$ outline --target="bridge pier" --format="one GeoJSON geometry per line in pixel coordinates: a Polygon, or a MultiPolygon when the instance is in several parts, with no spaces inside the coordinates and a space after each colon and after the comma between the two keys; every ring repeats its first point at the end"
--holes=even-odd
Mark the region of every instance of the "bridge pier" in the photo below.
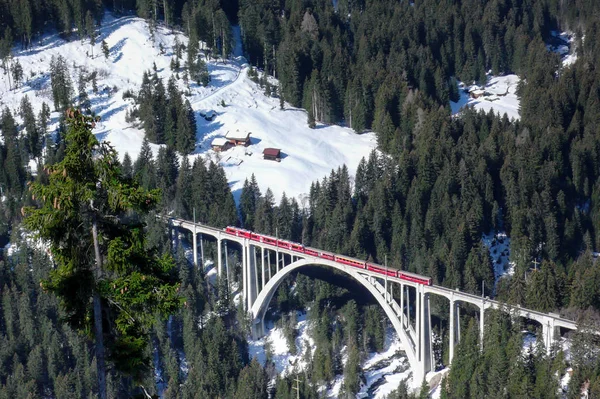
{"type": "Polygon", "coordinates": [[[400,311],[401,309],[400,316],[400,321],[402,328],[405,328],[404,306],[404,285],[402,284],[400,284],[400,311]]]}
{"type": "Polygon", "coordinates": [[[248,293],[248,288],[247,257],[247,250],[246,239],[244,239],[244,241],[242,245],[242,278],[243,282],[242,303],[246,305],[246,297],[248,293]]]}
{"type": "Polygon", "coordinates": [[[197,257],[198,257],[197,244],[197,239],[196,226],[194,223],[194,227],[192,235],[193,239],[193,264],[196,268],[198,266],[197,257]]]}
{"type": "Polygon", "coordinates": [[[247,294],[246,293],[247,305],[247,310],[250,310],[259,292],[258,285],[257,261],[256,254],[256,250],[254,245],[249,244],[248,240],[245,240],[245,251],[247,251],[247,256],[246,269],[245,267],[247,294]]]}
{"type": "Polygon", "coordinates": [[[264,317],[264,313],[263,315],[252,321],[251,328],[251,334],[253,339],[256,340],[262,338],[265,334],[264,317]]]}
{"type": "MultiPolygon", "coordinates": [[[[228,257],[228,255],[227,240],[224,240],[225,259],[225,266],[226,276],[230,275],[229,274],[228,257]]],[[[222,275],[222,270],[219,270],[219,277],[223,276],[222,275]]]]}
{"type": "Polygon", "coordinates": [[[264,247],[261,247],[261,274],[262,278],[261,285],[261,290],[264,288],[265,284],[265,271],[264,252],[264,247]]]}
{"type": "Polygon", "coordinates": [[[271,280],[272,276],[271,264],[271,260],[269,250],[267,250],[267,254],[268,272],[269,280],[271,280]]]}
{"type": "Polygon", "coordinates": [[[449,336],[449,364],[451,364],[453,360],[454,356],[455,347],[460,341],[460,309],[459,304],[454,298],[454,294],[452,292],[450,300],[450,312],[449,329],[450,327],[449,336]]]}
{"type": "Polygon", "coordinates": [[[409,287],[405,285],[406,291],[406,328],[410,328],[410,292],[409,287]]]}
{"type": "Polygon", "coordinates": [[[555,338],[555,328],[554,319],[547,318],[545,323],[542,324],[542,333],[544,341],[546,352],[548,354],[550,354],[555,338]]]}
{"type": "Polygon", "coordinates": [[[434,362],[433,362],[431,326],[430,303],[430,299],[429,294],[424,293],[422,286],[419,286],[420,293],[418,293],[419,301],[419,325],[418,340],[420,343],[420,352],[419,359],[423,368],[424,375],[428,372],[432,370],[434,362]]]}
{"type": "Polygon", "coordinates": [[[449,319],[449,359],[448,363],[451,364],[453,360],[454,355],[455,335],[455,314],[454,310],[455,308],[455,304],[453,299],[450,300],[449,319]]]}
{"type": "Polygon", "coordinates": [[[221,275],[222,261],[222,243],[220,237],[218,237],[217,240],[217,259],[218,257],[217,266],[217,271],[219,276],[221,275]]]}
{"type": "Polygon", "coordinates": [[[482,301],[482,305],[480,309],[480,350],[483,351],[484,339],[484,324],[485,308],[484,301],[482,301]]]}
{"type": "Polygon", "coordinates": [[[200,248],[201,264],[203,268],[205,264],[204,252],[203,247],[203,236],[201,232],[199,237],[200,241],[200,248]]]}

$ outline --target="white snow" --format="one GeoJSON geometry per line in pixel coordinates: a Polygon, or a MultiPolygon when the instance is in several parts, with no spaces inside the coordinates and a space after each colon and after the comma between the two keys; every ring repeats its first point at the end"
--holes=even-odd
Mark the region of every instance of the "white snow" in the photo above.
{"type": "Polygon", "coordinates": [[[520,119],[519,111],[520,101],[516,93],[520,78],[516,75],[513,74],[504,76],[488,76],[487,84],[482,88],[473,86],[465,88],[464,84],[459,81],[459,90],[460,98],[458,102],[450,102],[452,114],[458,114],[464,107],[472,107],[477,110],[483,110],[488,113],[491,108],[497,114],[502,116],[506,113],[509,119],[520,119]],[[476,99],[470,97],[469,91],[483,90],[484,94],[480,97],[476,99]]]}
{"type": "MultiPolygon", "coordinates": [[[[221,162],[237,201],[245,179],[254,173],[263,194],[270,186],[277,202],[283,193],[301,200],[308,192],[311,183],[329,174],[332,169],[347,164],[350,174],[354,173],[361,158],[367,156],[376,145],[375,135],[371,133],[359,135],[346,127],[319,125],[314,129],[307,128],[307,112],[286,105],[284,110],[279,110],[279,99],[265,96],[261,88],[247,77],[248,66],[242,57],[236,57],[231,61],[207,61],[211,82],[206,88],[191,82],[189,99],[197,116],[197,148],[191,158],[200,156],[221,162]],[[251,146],[234,148],[219,154],[210,149],[211,140],[237,130],[252,133],[251,146]],[[281,148],[282,158],[280,163],[264,160],[261,152],[268,147],[281,148]],[[215,118],[209,122],[199,115],[214,110],[215,118]]],[[[158,26],[153,42],[146,23],[137,17],[115,18],[106,12],[92,58],[85,54],[92,51],[88,39],[67,42],[55,35],[44,37],[42,44],[25,51],[14,50],[14,54],[23,67],[25,80],[20,89],[9,91],[7,75],[0,75],[0,105],[7,105],[16,115],[21,98],[27,94],[37,115],[44,100],[53,110],[49,73],[50,58],[54,55],[61,55],[66,59],[76,96],[79,70],[98,71],[98,94],[93,94],[90,83],[87,91],[94,112],[103,118],[94,132],[99,139],[109,141],[122,157],[127,151],[133,160],[137,159],[144,135],[143,131],[125,122],[126,111],[134,106],[132,99],[123,99],[123,93],[127,90],[137,93],[141,84],[143,72],[152,69],[154,64],[165,85],[171,75],[170,62],[174,55],[174,45],[176,36],[180,43],[187,44],[187,37],[158,26]],[[105,59],[100,47],[102,40],[106,41],[110,50],[109,58],[105,59]]],[[[53,113],[49,131],[55,130],[58,125],[58,113],[53,113]]],[[[181,89],[186,87],[181,78],[178,82],[181,89]]],[[[151,145],[155,156],[159,146],[151,145]]],[[[239,27],[233,33],[239,39],[239,27]]],[[[241,53],[238,42],[237,53],[241,53]]]]}
{"type": "Polygon", "coordinates": [[[569,66],[576,62],[578,58],[577,53],[577,49],[575,45],[575,34],[569,31],[559,32],[553,31],[551,33],[554,38],[555,43],[549,44],[545,47],[550,51],[558,53],[561,57],[562,64],[565,68],[569,66]]]}
{"type": "Polygon", "coordinates": [[[510,239],[505,232],[501,231],[502,232],[483,234],[482,239],[485,246],[489,249],[489,253],[493,263],[495,282],[496,284],[500,278],[505,275],[510,275],[514,274],[514,269],[515,265],[514,261],[510,261],[510,256],[511,252],[510,247],[510,239]]]}
{"type": "MultiPolygon", "coordinates": [[[[401,381],[410,377],[411,373],[410,368],[407,367],[406,371],[396,373],[395,370],[407,362],[406,356],[394,358],[387,366],[380,368],[375,368],[365,372],[366,384],[362,386],[357,396],[361,398],[367,397],[367,392],[372,385],[381,378],[384,378],[384,382],[380,385],[374,393],[376,398],[382,398],[388,395],[392,391],[398,388],[401,381]]],[[[386,332],[386,341],[384,351],[380,353],[375,352],[369,354],[362,367],[365,370],[372,368],[379,363],[393,358],[402,348],[401,344],[393,328],[388,328],[386,332]]]]}
{"type": "Polygon", "coordinates": [[[290,350],[282,328],[276,327],[271,324],[265,326],[269,331],[264,337],[258,340],[248,340],[250,358],[256,358],[263,366],[266,362],[266,356],[265,345],[269,340],[271,347],[272,357],[276,370],[283,376],[289,375],[295,371],[300,371],[305,370],[307,363],[303,358],[307,348],[312,356],[316,347],[314,341],[309,333],[309,324],[306,318],[307,314],[298,312],[297,315],[297,336],[295,341],[297,350],[295,355],[291,355],[290,350]]]}
{"type": "Polygon", "coordinates": [[[523,337],[522,351],[523,355],[529,354],[534,352],[536,347],[537,339],[536,335],[528,331],[522,331],[523,337]]]}
{"type": "Polygon", "coordinates": [[[560,381],[560,385],[562,393],[563,392],[567,392],[568,390],[568,385],[571,378],[571,373],[573,372],[572,368],[568,368],[565,373],[562,377],[560,381]]]}
{"type": "MultiPolygon", "coordinates": [[[[418,389],[421,382],[412,382],[412,373],[405,357],[397,354],[403,348],[392,327],[387,330],[384,352],[378,353],[369,353],[361,368],[366,370],[364,376],[367,382],[362,387],[356,398],[366,398],[369,388],[380,379],[384,380],[373,393],[375,399],[382,399],[398,388],[401,381],[407,379],[411,389],[418,389]],[[405,371],[395,372],[403,365],[407,367],[405,371]],[[377,367],[377,363],[382,363],[381,367],[377,367]]],[[[263,366],[266,361],[266,355],[265,344],[269,343],[273,361],[277,372],[284,376],[294,372],[305,370],[307,364],[303,358],[307,348],[313,357],[315,344],[310,334],[310,327],[306,318],[306,313],[297,313],[298,322],[297,326],[298,332],[296,340],[297,354],[291,355],[282,328],[274,327],[272,323],[265,326],[269,332],[261,339],[248,341],[250,358],[256,358],[263,366]]],[[[321,390],[327,398],[338,398],[343,381],[343,374],[336,376],[327,390],[324,386],[321,390]]],[[[344,365],[348,357],[342,352],[342,362],[344,365]]],[[[430,377],[436,373],[430,373],[430,377]]]]}

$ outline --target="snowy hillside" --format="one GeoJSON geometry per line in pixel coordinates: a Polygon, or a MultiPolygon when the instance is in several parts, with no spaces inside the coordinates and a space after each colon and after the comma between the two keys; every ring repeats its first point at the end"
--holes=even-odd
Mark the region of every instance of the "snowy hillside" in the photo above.
{"type": "MultiPolygon", "coordinates": [[[[393,328],[388,327],[384,352],[378,353],[370,353],[363,363],[363,367],[365,382],[356,398],[384,398],[397,388],[401,381],[407,379],[413,389],[417,389],[421,383],[412,381],[412,375],[406,357],[402,351],[402,347],[393,328]]],[[[268,331],[266,336],[258,340],[249,341],[250,358],[256,358],[263,366],[266,361],[266,354],[265,345],[270,346],[271,357],[276,369],[280,374],[285,375],[305,369],[307,364],[303,356],[309,348],[312,355],[316,347],[310,333],[310,326],[306,318],[306,314],[299,312],[297,318],[298,335],[296,339],[297,355],[291,355],[283,330],[270,324],[266,326],[268,331]]],[[[343,382],[343,375],[337,375],[330,387],[322,387],[326,398],[338,398],[343,382]]],[[[345,346],[342,350],[342,363],[346,363],[345,346]]]]}
{"type": "MultiPolygon", "coordinates": [[[[223,165],[237,201],[245,179],[254,173],[263,192],[270,186],[278,200],[283,192],[300,199],[308,192],[311,182],[328,175],[331,169],[346,164],[352,174],[362,157],[367,156],[376,144],[374,134],[357,135],[351,129],[320,125],[315,129],[307,128],[307,117],[305,111],[287,106],[285,110],[279,110],[279,99],[264,96],[260,88],[247,77],[247,66],[241,56],[231,61],[207,62],[212,82],[205,88],[191,82],[189,99],[195,112],[198,126],[196,151],[191,157],[200,156],[217,160],[223,165]],[[236,148],[217,154],[210,150],[212,140],[231,131],[251,132],[252,144],[247,148],[236,148]],[[262,160],[262,150],[268,147],[281,148],[283,160],[279,163],[262,160]],[[209,110],[215,111],[216,119],[206,122],[199,114],[209,110]]],[[[8,75],[0,75],[0,106],[7,105],[16,115],[22,97],[27,94],[37,114],[44,101],[53,108],[49,72],[50,61],[53,55],[61,55],[66,59],[76,96],[78,76],[81,70],[98,73],[98,94],[93,94],[91,84],[86,88],[92,104],[92,110],[103,119],[94,132],[99,139],[111,142],[122,157],[126,151],[136,160],[145,134],[125,121],[126,112],[133,107],[132,99],[123,99],[123,93],[129,89],[136,93],[140,88],[143,71],[152,69],[155,63],[159,75],[165,82],[173,73],[170,68],[175,40],[185,44],[187,40],[184,36],[159,27],[152,38],[145,22],[135,17],[115,18],[106,13],[93,54],[89,41],[74,40],[67,42],[55,35],[45,37],[30,50],[13,52],[24,69],[24,82],[17,90],[9,91],[8,75]],[[101,40],[106,41],[111,51],[107,60],[101,52],[101,40]]],[[[58,113],[53,113],[50,132],[58,127],[58,113]]],[[[181,78],[178,83],[182,89],[186,87],[181,78]]],[[[157,146],[152,146],[156,156],[157,146]]]]}

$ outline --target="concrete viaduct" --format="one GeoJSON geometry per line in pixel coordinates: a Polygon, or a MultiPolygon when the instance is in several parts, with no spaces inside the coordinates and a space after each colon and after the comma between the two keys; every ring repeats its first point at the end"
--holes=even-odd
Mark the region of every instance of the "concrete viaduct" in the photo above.
{"type": "MultiPolygon", "coordinates": [[[[456,344],[460,341],[459,303],[468,303],[478,308],[480,313],[480,342],[483,346],[483,337],[485,314],[486,309],[501,309],[506,305],[490,299],[435,285],[428,286],[393,277],[387,277],[377,273],[314,256],[233,235],[223,230],[180,219],[169,219],[170,226],[192,233],[193,243],[193,258],[196,265],[199,248],[203,258],[202,236],[207,235],[217,240],[217,268],[220,277],[224,272],[229,278],[229,269],[226,256],[223,263],[223,244],[227,248],[227,242],[235,242],[241,247],[244,303],[252,318],[252,333],[255,338],[265,335],[264,321],[265,313],[274,294],[285,277],[297,269],[310,265],[319,265],[333,268],[346,274],[364,286],[378,302],[391,322],[405,350],[416,382],[422,380],[428,372],[433,370],[435,363],[433,356],[430,308],[430,295],[444,296],[449,302],[449,340],[449,364],[453,360],[456,344]],[[275,254],[275,265],[270,263],[275,254]],[[200,235],[200,249],[198,245],[198,235],[200,235]],[[414,313],[412,321],[410,313],[414,313]]],[[[577,330],[577,323],[553,313],[544,313],[520,307],[510,309],[515,315],[538,322],[541,326],[544,343],[548,352],[555,339],[556,329],[577,330]]]]}

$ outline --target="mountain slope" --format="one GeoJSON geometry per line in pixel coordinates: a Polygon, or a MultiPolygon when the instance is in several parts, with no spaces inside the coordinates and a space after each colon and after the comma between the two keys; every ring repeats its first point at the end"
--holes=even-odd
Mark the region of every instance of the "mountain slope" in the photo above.
{"type": "MultiPolygon", "coordinates": [[[[206,88],[190,82],[189,99],[195,112],[198,126],[196,151],[190,157],[202,156],[222,163],[237,201],[245,179],[254,173],[263,193],[270,186],[278,200],[283,192],[300,199],[307,193],[312,182],[329,174],[330,170],[345,164],[353,174],[362,156],[367,156],[376,145],[374,133],[357,135],[350,129],[337,126],[319,126],[315,129],[308,128],[306,111],[286,106],[286,110],[279,110],[279,99],[265,96],[260,88],[247,77],[248,66],[241,56],[228,61],[211,61],[207,62],[212,82],[206,88]],[[220,154],[214,153],[209,147],[213,139],[235,130],[252,133],[252,144],[247,148],[234,148],[220,154]],[[282,161],[278,163],[262,160],[262,150],[268,146],[282,149],[282,161]],[[200,114],[208,110],[214,110],[217,117],[212,121],[205,121],[200,114]]],[[[106,13],[93,54],[88,40],[65,41],[56,35],[46,37],[30,51],[15,51],[15,55],[24,69],[24,83],[16,90],[9,91],[8,76],[0,76],[1,105],[6,105],[17,115],[21,97],[27,94],[37,114],[44,101],[52,106],[49,67],[52,55],[62,55],[67,62],[76,97],[79,71],[98,72],[98,94],[93,94],[91,84],[86,87],[93,111],[102,118],[95,132],[96,136],[113,144],[122,157],[127,151],[134,160],[138,155],[144,135],[143,131],[125,122],[126,111],[133,108],[133,99],[123,99],[123,93],[129,90],[137,92],[141,84],[143,72],[154,67],[165,83],[171,75],[170,63],[173,56],[176,39],[186,45],[187,38],[158,26],[153,38],[145,21],[134,17],[115,18],[106,13]],[[106,40],[110,50],[108,60],[101,54],[101,40],[106,40]]],[[[50,132],[58,128],[58,113],[53,113],[50,132]]],[[[177,81],[181,88],[187,88],[182,78],[177,81]]],[[[152,145],[155,155],[159,146],[152,145]]],[[[181,63],[186,59],[185,51],[181,63]]]]}

